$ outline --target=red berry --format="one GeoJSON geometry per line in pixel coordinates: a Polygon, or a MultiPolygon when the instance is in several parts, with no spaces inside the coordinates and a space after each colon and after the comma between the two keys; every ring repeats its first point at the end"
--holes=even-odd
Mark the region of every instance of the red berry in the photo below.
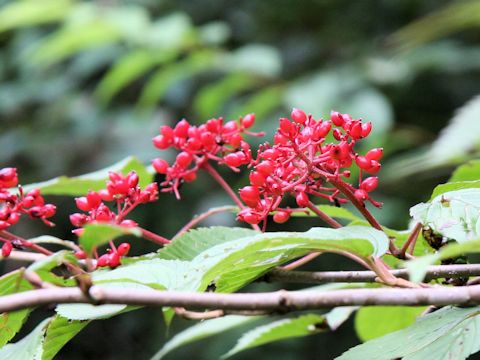
{"type": "Polygon", "coordinates": [[[223,159],[227,165],[231,166],[232,167],[237,167],[241,165],[242,163],[242,159],[236,154],[238,153],[233,153],[226,155],[223,159]]]}
{"type": "Polygon", "coordinates": [[[239,193],[242,200],[250,207],[256,207],[260,199],[259,197],[260,195],[258,187],[252,186],[246,186],[246,187],[241,188],[239,193]]]}
{"type": "Polygon", "coordinates": [[[340,141],[342,138],[343,134],[340,129],[336,128],[333,131],[333,136],[336,140],[340,141]]]}
{"type": "Polygon", "coordinates": [[[257,171],[267,176],[273,173],[275,166],[273,162],[269,160],[268,160],[260,162],[256,167],[255,167],[257,171]]]}
{"type": "Polygon", "coordinates": [[[178,154],[176,158],[176,164],[182,168],[184,168],[188,167],[191,163],[193,159],[193,155],[189,153],[184,151],[178,154]]]}
{"type": "Polygon", "coordinates": [[[132,171],[128,173],[127,177],[127,181],[128,185],[130,188],[134,188],[138,185],[139,181],[139,177],[136,172],[132,171]]]}
{"type": "Polygon", "coordinates": [[[249,211],[248,211],[244,213],[243,213],[239,216],[240,220],[242,220],[248,223],[253,225],[257,224],[261,221],[261,217],[259,215],[249,211]]]}
{"type": "Polygon", "coordinates": [[[11,212],[8,217],[8,218],[7,222],[12,225],[16,224],[20,219],[20,214],[16,212],[11,212]]]}
{"type": "Polygon", "coordinates": [[[177,137],[186,138],[188,135],[188,131],[190,127],[190,125],[187,120],[183,119],[178,123],[177,124],[174,129],[174,135],[177,137]]]}
{"type": "Polygon", "coordinates": [[[274,136],[274,144],[279,145],[286,145],[288,142],[288,138],[281,134],[280,133],[276,133],[274,136]]]}
{"type": "Polygon", "coordinates": [[[368,194],[365,190],[361,189],[359,189],[355,191],[354,195],[356,199],[362,202],[368,198],[368,194]]]}
{"type": "Polygon", "coordinates": [[[357,156],[355,159],[356,163],[360,169],[366,170],[370,168],[372,165],[372,161],[363,156],[357,156]]]}
{"type": "Polygon", "coordinates": [[[307,207],[309,204],[309,199],[308,195],[304,192],[299,192],[296,196],[296,201],[299,207],[307,207]]]}
{"type": "Polygon", "coordinates": [[[56,206],[52,204],[47,204],[43,206],[43,215],[45,218],[49,218],[55,215],[56,211],[56,206]]]}
{"type": "Polygon", "coordinates": [[[367,159],[372,160],[378,161],[382,158],[383,154],[383,148],[374,148],[370,150],[369,150],[365,156],[367,159]]]}
{"type": "Polygon", "coordinates": [[[255,121],[255,114],[251,113],[252,114],[247,114],[246,116],[241,119],[241,125],[245,128],[249,128],[253,126],[255,121]]]}
{"type": "Polygon", "coordinates": [[[128,220],[123,220],[120,224],[121,226],[130,227],[134,227],[138,226],[138,223],[132,220],[126,219],[128,220]]]}
{"type": "Polygon", "coordinates": [[[333,111],[331,113],[331,121],[337,126],[343,126],[344,122],[343,116],[339,112],[333,111]]]}
{"type": "Polygon", "coordinates": [[[13,187],[17,186],[18,182],[18,179],[17,172],[16,168],[4,168],[0,170],[0,183],[1,187],[13,187]]]}
{"type": "Polygon", "coordinates": [[[255,186],[259,186],[260,187],[265,185],[265,176],[259,172],[258,171],[254,171],[250,173],[249,178],[251,184],[255,186]]]}
{"type": "Polygon", "coordinates": [[[378,173],[381,168],[381,164],[378,162],[374,160],[371,161],[371,166],[367,169],[366,170],[368,173],[373,175],[377,173],[378,173]]]}
{"type": "Polygon", "coordinates": [[[80,198],[75,198],[76,207],[85,212],[91,211],[92,207],[89,203],[86,197],[78,197],[80,198]]]}
{"type": "Polygon", "coordinates": [[[81,250],[77,251],[74,254],[77,259],[86,259],[87,257],[87,255],[85,251],[81,250]]]}
{"type": "Polygon", "coordinates": [[[161,174],[166,174],[169,166],[168,162],[166,160],[159,158],[157,158],[152,161],[152,165],[156,172],[160,173],[161,174]]]}
{"type": "Polygon", "coordinates": [[[13,246],[11,242],[9,241],[4,243],[1,250],[3,258],[4,257],[8,257],[11,253],[12,249],[13,251],[13,246]]]}
{"type": "Polygon", "coordinates": [[[109,265],[110,254],[105,254],[101,256],[97,259],[97,267],[105,267],[109,265]]]}
{"type": "Polygon", "coordinates": [[[277,223],[283,223],[287,221],[290,217],[290,213],[286,211],[278,211],[275,215],[274,213],[273,220],[277,223]]]}
{"type": "Polygon", "coordinates": [[[291,113],[291,117],[293,121],[299,124],[303,124],[306,122],[307,118],[306,114],[302,110],[295,108],[294,107],[291,113]]]}
{"type": "Polygon", "coordinates": [[[87,201],[91,208],[97,208],[100,204],[102,200],[102,199],[99,193],[94,191],[89,191],[87,194],[86,199],[87,197],[87,201]]]}
{"type": "Polygon", "coordinates": [[[191,182],[195,181],[197,177],[196,172],[190,172],[186,174],[183,177],[183,179],[187,182],[191,182]]]}
{"type": "Polygon", "coordinates": [[[235,132],[237,129],[238,131],[238,126],[237,122],[232,120],[232,121],[227,122],[223,127],[223,130],[226,134],[227,133],[235,132]]]}
{"type": "Polygon", "coordinates": [[[117,247],[117,251],[120,256],[124,256],[127,255],[130,250],[130,244],[128,243],[122,243],[117,247]]]}
{"type": "Polygon", "coordinates": [[[360,188],[366,191],[367,192],[371,192],[375,190],[377,188],[378,184],[378,177],[370,177],[366,179],[360,184],[360,188]]]}
{"type": "Polygon", "coordinates": [[[372,129],[372,124],[371,122],[367,122],[369,123],[362,124],[362,130],[361,134],[362,138],[363,138],[367,137],[370,133],[372,129]]]}
{"type": "Polygon", "coordinates": [[[330,132],[332,124],[330,121],[324,121],[314,129],[313,138],[316,140],[318,140],[325,137],[330,132]]]}
{"type": "Polygon", "coordinates": [[[111,201],[113,200],[113,196],[107,189],[103,189],[99,191],[98,192],[98,193],[103,201],[111,201]]]}
{"type": "Polygon", "coordinates": [[[286,118],[280,118],[279,122],[280,130],[283,134],[287,136],[292,135],[295,131],[295,127],[291,121],[286,118]]]}
{"type": "Polygon", "coordinates": [[[166,137],[162,135],[157,135],[159,136],[154,137],[152,141],[153,141],[154,146],[159,149],[162,150],[169,148],[171,143],[166,137]]]}
{"type": "Polygon", "coordinates": [[[356,121],[352,124],[352,125],[349,132],[350,136],[354,139],[360,139],[362,136],[362,125],[360,122],[356,121]]]}

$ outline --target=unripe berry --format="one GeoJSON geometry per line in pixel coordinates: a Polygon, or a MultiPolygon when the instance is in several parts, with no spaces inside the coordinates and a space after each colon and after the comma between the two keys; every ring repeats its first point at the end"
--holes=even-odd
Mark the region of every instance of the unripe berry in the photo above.
{"type": "Polygon", "coordinates": [[[13,251],[13,246],[11,242],[9,241],[4,243],[1,250],[3,258],[4,257],[8,257],[11,253],[12,249],[13,251]]]}
{"type": "Polygon", "coordinates": [[[275,215],[274,213],[273,220],[277,223],[283,223],[287,221],[290,217],[290,213],[286,211],[278,211],[275,215]]]}
{"type": "Polygon", "coordinates": [[[309,199],[308,195],[304,192],[301,192],[296,195],[296,201],[298,205],[298,206],[303,207],[307,207],[309,204],[309,199]]]}
{"type": "Polygon", "coordinates": [[[152,165],[156,172],[162,174],[166,174],[169,166],[168,162],[166,160],[159,158],[157,158],[152,161],[152,165]]]}
{"type": "Polygon", "coordinates": [[[371,192],[375,190],[377,188],[378,184],[378,177],[370,177],[366,179],[360,184],[360,188],[366,191],[367,192],[371,192]]]}
{"type": "Polygon", "coordinates": [[[291,113],[291,117],[293,121],[299,124],[303,124],[306,122],[307,118],[306,114],[302,110],[295,108],[294,107],[291,113]]]}
{"type": "Polygon", "coordinates": [[[374,148],[370,150],[369,150],[365,156],[367,159],[372,160],[378,161],[382,158],[383,154],[383,148],[374,148]]]}
{"type": "Polygon", "coordinates": [[[242,200],[250,207],[256,207],[260,199],[259,197],[260,195],[258,187],[252,186],[246,186],[241,189],[239,193],[242,200]]]}
{"type": "Polygon", "coordinates": [[[252,114],[248,114],[244,117],[243,117],[241,121],[241,125],[245,128],[249,128],[253,126],[255,121],[255,114],[251,113],[252,114]]]}

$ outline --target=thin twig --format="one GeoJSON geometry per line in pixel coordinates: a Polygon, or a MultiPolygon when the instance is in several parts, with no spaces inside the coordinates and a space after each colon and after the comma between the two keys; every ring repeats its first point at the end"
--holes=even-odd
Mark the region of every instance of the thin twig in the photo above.
{"type": "MultiPolygon", "coordinates": [[[[421,223],[417,223],[412,230],[412,231],[406,241],[403,245],[398,254],[397,254],[399,258],[405,258],[406,253],[408,249],[411,245],[414,245],[419,235],[422,228],[422,224],[421,223]]],[[[413,250],[412,248],[412,252],[413,254],[413,250]]]]}
{"type": "Polygon", "coordinates": [[[6,312],[43,305],[65,303],[122,304],[131,305],[185,307],[232,310],[246,310],[250,311],[263,310],[282,312],[301,310],[328,308],[340,306],[387,305],[402,305],[406,306],[427,305],[434,305],[438,306],[453,305],[471,306],[480,304],[480,284],[475,286],[422,288],[414,289],[384,288],[350,289],[323,292],[315,291],[300,291],[296,292],[280,291],[268,293],[238,293],[232,294],[165,291],[150,290],[110,289],[101,288],[94,286],[89,289],[90,298],[77,287],[67,288],[39,289],[0,297],[0,312],[6,312]]]}
{"type": "MultiPolygon", "coordinates": [[[[374,271],[332,271],[320,272],[298,271],[288,271],[276,269],[264,275],[261,279],[262,281],[273,282],[275,281],[287,283],[303,283],[318,284],[338,282],[374,282],[378,276],[374,271]]],[[[429,266],[425,277],[424,281],[428,281],[440,278],[460,278],[474,276],[480,276],[480,264],[461,264],[459,265],[443,265],[429,266]]],[[[404,279],[409,279],[409,273],[407,269],[400,269],[396,270],[390,270],[390,273],[396,277],[404,279]]]]}
{"type": "Polygon", "coordinates": [[[313,212],[321,219],[327,223],[327,224],[333,228],[341,228],[343,224],[341,224],[328,215],[322,211],[316,206],[311,202],[309,201],[308,205],[307,207],[313,212]]]}

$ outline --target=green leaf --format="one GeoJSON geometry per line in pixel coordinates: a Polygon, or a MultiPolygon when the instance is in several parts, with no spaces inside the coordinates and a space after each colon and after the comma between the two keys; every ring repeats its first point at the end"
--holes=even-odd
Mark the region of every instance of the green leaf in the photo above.
{"type": "Polygon", "coordinates": [[[458,167],[453,173],[448,182],[475,181],[480,179],[480,160],[472,160],[458,167]]]}
{"type": "Polygon", "coordinates": [[[203,51],[195,52],[184,60],[177,62],[173,65],[167,66],[159,70],[152,75],[143,89],[138,100],[138,105],[140,108],[151,109],[164,97],[169,88],[177,82],[195,75],[213,66],[215,55],[212,51],[203,51]]]}
{"type": "Polygon", "coordinates": [[[429,266],[445,259],[454,258],[469,253],[476,253],[480,252],[480,240],[472,240],[461,243],[455,243],[444,246],[436,253],[420,257],[413,260],[407,261],[404,263],[409,272],[410,281],[419,283],[424,279],[428,266],[429,266]]]}
{"type": "Polygon", "coordinates": [[[201,289],[205,288],[213,282],[218,292],[231,292],[236,290],[260,276],[272,268],[314,251],[349,252],[363,258],[370,256],[382,256],[388,249],[388,238],[384,233],[369,227],[359,226],[353,226],[338,229],[320,228],[313,228],[304,233],[290,233],[284,232],[260,234],[252,237],[243,238],[217,245],[199,254],[192,262],[192,266],[204,274],[201,289]]]}
{"type": "Polygon", "coordinates": [[[104,104],[108,103],[116,94],[135,80],[144,74],[156,65],[168,62],[174,59],[177,53],[172,51],[165,51],[158,55],[146,49],[141,49],[129,53],[117,60],[117,61],[105,75],[101,80],[96,89],[96,94],[104,104]]]}
{"type": "Polygon", "coordinates": [[[79,238],[79,243],[82,247],[87,253],[91,253],[95,248],[99,246],[107,243],[111,240],[124,235],[133,235],[138,237],[142,236],[141,230],[137,228],[133,227],[128,227],[110,224],[108,223],[91,223],[84,226],[83,231],[79,238]]]}
{"type": "Polygon", "coordinates": [[[42,195],[62,195],[79,196],[84,195],[90,190],[96,191],[105,188],[109,171],[125,174],[131,171],[136,171],[140,179],[139,184],[142,188],[152,181],[153,176],[141,162],[134,157],[127,157],[121,161],[107,168],[83,175],[74,177],[61,176],[48,181],[26,185],[23,190],[28,191],[34,188],[38,188],[42,190],[42,195]]]}
{"type": "MultiPolygon", "coordinates": [[[[363,222],[363,219],[354,214],[348,210],[344,208],[330,205],[317,205],[317,208],[331,217],[345,220],[354,221],[359,221],[363,222]]],[[[303,212],[295,212],[290,215],[295,217],[312,216],[318,216],[310,212],[307,214],[303,212]]]]}
{"type": "Polygon", "coordinates": [[[480,188],[480,180],[475,180],[473,181],[466,181],[450,182],[443,184],[437,185],[434,190],[431,196],[431,200],[445,193],[458,190],[467,189],[480,188]]]}
{"type": "MultiPolygon", "coordinates": [[[[28,317],[32,309],[25,309],[1,314],[0,317],[0,348],[13,338],[17,332],[21,329],[24,323],[28,317]]],[[[33,287],[23,276],[23,270],[19,270],[3,275],[0,279],[0,295],[2,296],[33,289],[33,287]]]]}
{"type": "Polygon", "coordinates": [[[201,118],[206,118],[221,115],[222,107],[231,97],[240,92],[250,88],[257,84],[258,80],[249,73],[232,73],[213,84],[205,86],[199,91],[194,100],[194,108],[201,118]]]}
{"type": "Polygon", "coordinates": [[[39,275],[42,280],[46,282],[51,283],[58,286],[76,286],[76,281],[70,278],[66,279],[53,273],[52,270],[65,263],[75,264],[79,263],[77,259],[71,251],[62,250],[41,260],[35,262],[30,265],[26,271],[32,271],[39,275]]]}
{"type": "Polygon", "coordinates": [[[410,214],[414,220],[428,226],[438,233],[448,238],[453,239],[459,242],[463,242],[480,237],[480,189],[476,188],[465,188],[465,189],[446,192],[436,196],[428,203],[421,203],[416,205],[410,209],[410,214]]]}
{"type": "Polygon", "coordinates": [[[355,360],[359,359],[380,360],[388,360],[400,358],[404,360],[447,360],[451,359],[460,360],[465,359],[470,355],[480,350],[480,339],[478,335],[480,328],[479,308],[464,308],[446,307],[418,319],[412,326],[370,341],[352,348],[336,359],[341,360],[355,360]]]}
{"type": "Polygon", "coordinates": [[[44,335],[46,328],[51,320],[51,318],[48,318],[43,321],[29,334],[18,342],[3,346],[0,350],[0,358],[3,360],[38,360],[42,359],[44,335]]]}
{"type": "Polygon", "coordinates": [[[251,229],[235,227],[219,227],[200,228],[191,230],[185,233],[158,251],[158,257],[165,259],[192,260],[200,253],[216,245],[241,238],[255,235],[258,233],[251,229]]]}
{"type": "Polygon", "coordinates": [[[128,281],[148,286],[156,289],[183,290],[188,290],[193,291],[197,290],[199,281],[194,272],[190,268],[190,263],[186,261],[174,260],[153,259],[140,261],[127,265],[123,265],[113,270],[98,270],[92,273],[92,277],[94,284],[118,281],[128,281]]]}
{"type": "Polygon", "coordinates": [[[74,2],[70,0],[42,0],[41,2],[34,0],[28,0],[26,1],[15,1],[3,6],[0,12],[0,32],[20,27],[24,27],[59,21],[63,19],[69,12],[74,2]]]}
{"type": "Polygon", "coordinates": [[[239,316],[232,315],[204,321],[188,328],[175,336],[164,345],[161,350],[156,353],[150,360],[159,360],[172,351],[180,347],[199,340],[218,334],[222,334],[226,331],[260,319],[256,316],[239,316]]]}
{"type": "MultiPolygon", "coordinates": [[[[266,325],[260,326],[246,333],[240,338],[235,346],[226,354],[221,358],[227,358],[242,351],[255,347],[276,341],[315,334],[330,329],[330,325],[328,315],[307,314],[295,318],[279,320],[266,325]]],[[[336,312],[335,316],[330,316],[330,320],[335,322],[335,328],[339,326],[339,318],[344,321],[353,311],[352,307],[348,307],[336,312]]]]}
{"type": "Polygon", "coordinates": [[[48,325],[43,344],[43,351],[41,360],[51,360],[63,347],[68,342],[82,330],[90,322],[86,321],[74,321],[58,316],[54,316],[48,325]]]}
{"type": "Polygon", "coordinates": [[[407,327],[413,324],[418,316],[427,308],[425,307],[388,306],[368,306],[366,307],[361,307],[357,312],[355,318],[355,330],[359,338],[364,342],[407,327]]]}

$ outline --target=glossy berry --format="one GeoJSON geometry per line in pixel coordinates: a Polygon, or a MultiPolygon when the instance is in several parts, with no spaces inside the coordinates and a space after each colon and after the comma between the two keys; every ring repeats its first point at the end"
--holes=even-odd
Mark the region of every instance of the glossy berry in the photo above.
{"type": "Polygon", "coordinates": [[[366,191],[367,192],[371,192],[375,190],[377,188],[378,184],[378,178],[376,177],[370,177],[366,179],[360,184],[360,188],[366,191]]]}
{"type": "Polygon", "coordinates": [[[169,166],[168,162],[166,160],[159,158],[157,158],[152,161],[152,165],[156,172],[157,172],[160,174],[166,174],[169,166]]]}
{"type": "Polygon", "coordinates": [[[301,207],[307,207],[309,204],[309,199],[308,195],[304,192],[301,192],[296,195],[296,203],[301,207]]]}
{"type": "Polygon", "coordinates": [[[120,256],[125,256],[129,253],[130,249],[130,244],[128,243],[122,243],[117,247],[117,251],[120,256]]]}
{"type": "Polygon", "coordinates": [[[11,253],[12,249],[13,251],[13,246],[11,242],[9,241],[3,244],[1,251],[3,257],[8,257],[11,253]]]}
{"type": "Polygon", "coordinates": [[[294,107],[291,113],[291,117],[293,121],[299,124],[303,124],[306,122],[307,118],[306,114],[302,110],[295,108],[294,107]]]}
{"type": "Polygon", "coordinates": [[[290,213],[286,211],[280,211],[276,213],[275,213],[273,217],[273,220],[277,223],[283,223],[289,220],[290,216],[290,213]]]}
{"type": "Polygon", "coordinates": [[[258,187],[252,186],[246,186],[240,190],[240,196],[241,198],[248,206],[255,207],[259,201],[259,192],[258,187]]]}
{"type": "Polygon", "coordinates": [[[367,159],[372,160],[378,161],[382,158],[383,154],[383,148],[375,148],[370,150],[369,150],[365,156],[367,159]]]}
{"type": "Polygon", "coordinates": [[[241,125],[245,128],[249,128],[253,126],[255,121],[255,114],[251,113],[252,114],[247,114],[246,116],[241,119],[241,125]]]}

